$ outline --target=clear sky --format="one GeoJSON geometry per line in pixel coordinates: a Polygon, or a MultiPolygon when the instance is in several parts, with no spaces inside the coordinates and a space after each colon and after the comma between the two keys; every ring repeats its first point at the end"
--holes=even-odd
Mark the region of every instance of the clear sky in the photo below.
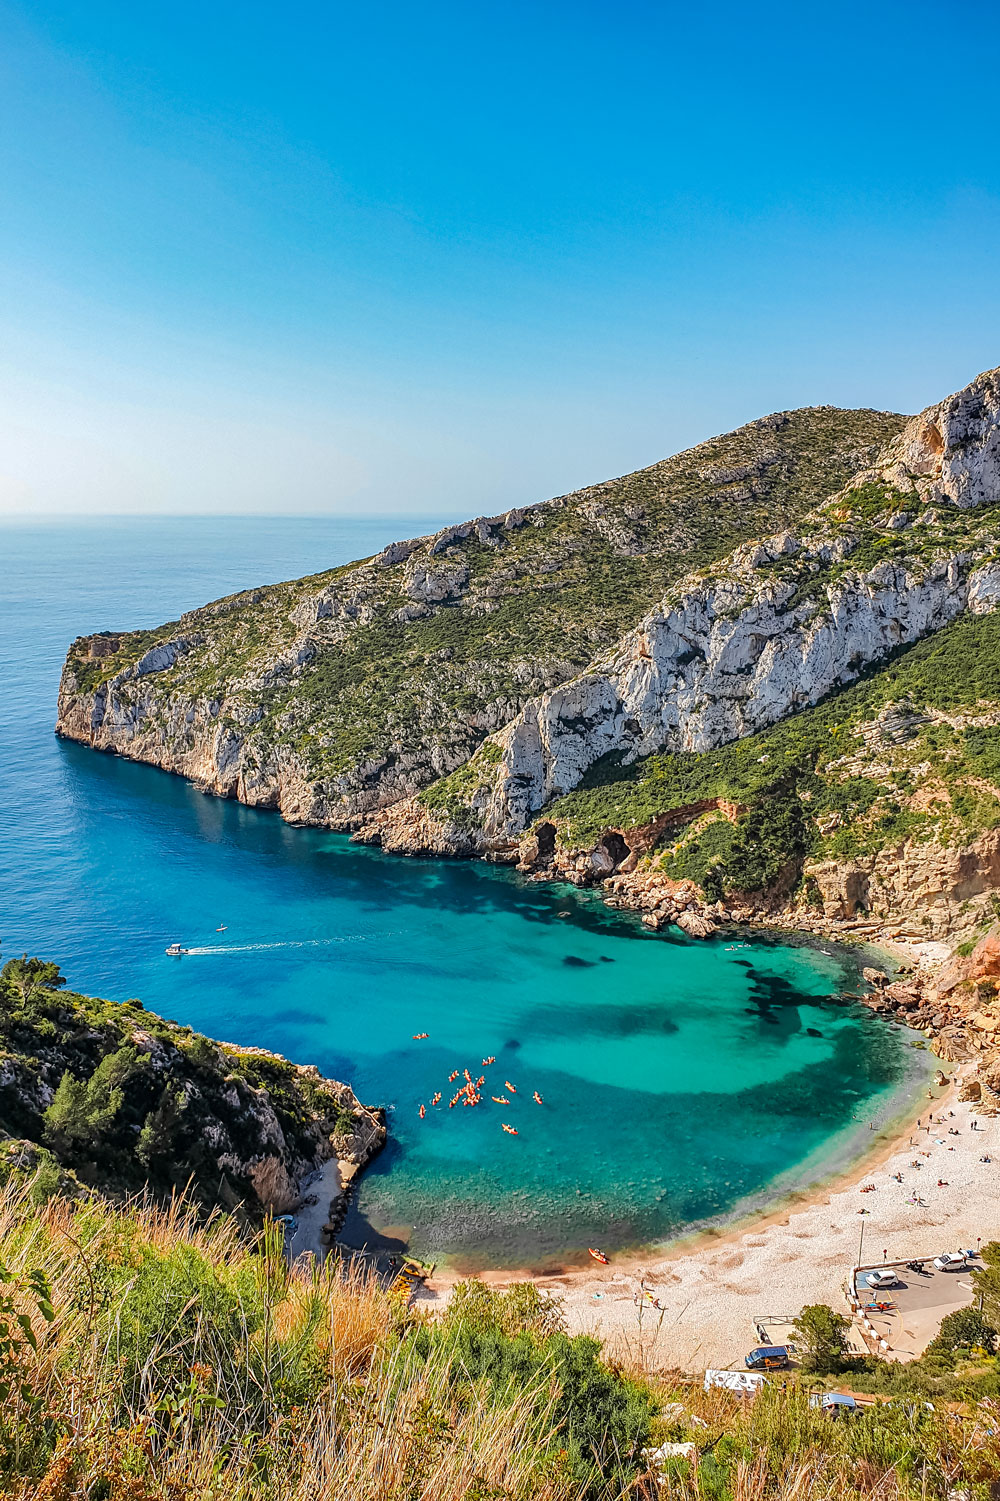
{"type": "Polygon", "coordinates": [[[915,411],[1000,361],[1000,8],[977,0],[915,0],[814,5],[568,0],[378,0],[364,5],[300,0],[61,0],[0,3],[0,508],[8,512],[491,512],[633,469],[770,410],[824,402],[915,411]]]}

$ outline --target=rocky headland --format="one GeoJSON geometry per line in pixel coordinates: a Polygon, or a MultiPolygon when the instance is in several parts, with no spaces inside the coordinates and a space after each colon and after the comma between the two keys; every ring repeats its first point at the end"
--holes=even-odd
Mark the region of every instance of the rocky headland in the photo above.
{"type": "Polygon", "coordinates": [[[6,1140],[5,1161],[53,1162],[78,1183],[112,1194],[147,1191],[159,1198],[186,1192],[208,1209],[216,1204],[255,1219],[296,1209],[304,1180],[333,1158],[340,1164],[342,1179],[348,1180],[385,1144],[385,1113],[361,1104],[350,1087],[269,1052],[215,1041],[155,1015],[134,1000],[118,1004],[68,991],[56,964],[24,958],[7,961],[0,973],[0,1133],[6,1140]]]}
{"type": "Polygon", "coordinates": [[[544,693],[579,676],[598,655],[613,648],[691,567],[722,559],[738,544],[797,520],[874,460],[905,420],[892,414],[815,408],[774,415],[634,474],[559,498],[393,544],[371,558],[285,584],[249,590],[198,609],[153,631],[109,631],[78,639],[69,649],[59,693],[58,734],[190,777],[215,794],[278,810],[290,821],[354,830],[379,812],[465,767],[474,751],[544,693]]]}
{"type": "MultiPolygon", "coordinates": [[[[1000,875],[1000,371],[990,371],[914,418],[822,408],[776,414],[645,470],[570,495],[390,545],[375,557],[308,578],[237,594],[150,632],[109,632],[76,640],[68,652],[59,692],[58,734],[191,777],[208,792],[278,809],[287,820],[346,830],[356,839],[402,854],[475,856],[511,864],[533,878],[600,887],[609,904],[638,911],[650,929],[675,924],[693,938],[733,925],[763,924],[891,944],[927,961],[981,941],[998,915],[1000,875]]],[[[989,1051],[990,1030],[969,1021],[975,978],[908,1008],[956,1053],[989,1051]]]]}

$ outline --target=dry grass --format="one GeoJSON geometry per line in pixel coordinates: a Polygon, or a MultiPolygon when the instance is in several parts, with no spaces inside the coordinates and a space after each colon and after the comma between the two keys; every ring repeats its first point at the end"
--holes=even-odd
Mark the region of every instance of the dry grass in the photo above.
{"type": "MultiPolygon", "coordinates": [[[[187,1205],[32,1203],[30,1187],[0,1191],[0,1379],[11,1387],[0,1405],[0,1495],[22,1501],[458,1501],[654,1501],[946,1501],[949,1491],[967,1489],[972,1501],[996,1501],[991,1485],[1000,1477],[1000,1407],[988,1401],[930,1412],[919,1401],[876,1406],[836,1423],[810,1407],[805,1389],[770,1390],[751,1403],[676,1375],[656,1379],[663,1412],[654,1422],[653,1444],[694,1443],[696,1452],[627,1467],[627,1480],[582,1482],[567,1451],[554,1368],[509,1363],[502,1382],[475,1375],[448,1340],[439,1339],[361,1267],[289,1270],[273,1235],[247,1243],[224,1217],[200,1223],[187,1205]],[[52,1319],[28,1280],[40,1272],[51,1291],[52,1319]]],[[[613,1354],[613,1365],[648,1380],[655,1334],[654,1326],[613,1354]]],[[[481,1306],[485,1290],[466,1305],[481,1306]]]]}
{"type": "Polygon", "coordinates": [[[202,1223],[179,1201],[162,1210],[141,1201],[113,1211],[104,1204],[32,1206],[29,1190],[10,1187],[0,1194],[0,1259],[14,1303],[38,1344],[22,1339],[8,1361],[16,1388],[0,1410],[0,1492],[21,1501],[98,1498],[102,1501],[223,1501],[280,1496],[281,1501],[460,1501],[475,1496],[526,1501],[575,1501],[580,1492],[562,1467],[551,1416],[554,1391],[513,1389],[506,1397],[455,1382],[446,1351],[420,1360],[403,1338],[406,1306],[361,1269],[336,1265],[299,1272],[288,1269],[274,1236],[262,1235],[249,1247],[224,1218],[202,1223]],[[55,1318],[44,1318],[26,1280],[41,1271],[50,1289],[55,1318]]]}

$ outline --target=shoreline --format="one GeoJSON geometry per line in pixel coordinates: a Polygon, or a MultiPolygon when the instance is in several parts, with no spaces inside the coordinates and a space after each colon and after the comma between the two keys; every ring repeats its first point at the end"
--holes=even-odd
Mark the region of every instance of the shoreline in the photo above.
{"type": "MultiPolygon", "coordinates": [[[[786,1224],[789,1217],[854,1186],[859,1175],[868,1176],[899,1150],[927,1109],[945,1109],[953,1094],[953,1085],[934,1085],[934,1071],[943,1064],[934,1049],[934,1040],[913,1032],[910,1038],[927,1050],[925,1057],[935,1066],[913,1067],[912,1078],[902,1080],[890,1096],[875,1107],[876,1118],[888,1108],[888,1119],[871,1134],[844,1126],[798,1163],[716,1219],[686,1226],[669,1239],[631,1248],[613,1259],[615,1269],[633,1273],[655,1261],[669,1261],[738,1240],[742,1235],[786,1224]]],[[[434,1283],[444,1298],[456,1284],[472,1277],[499,1287],[521,1281],[567,1285],[588,1279],[598,1264],[587,1259],[562,1261],[558,1252],[532,1264],[485,1267],[475,1265],[475,1258],[440,1253],[434,1283]]],[[[793,937],[810,949],[822,942],[842,946],[856,966],[861,984],[861,948],[885,959],[888,973],[900,963],[916,966],[931,963],[929,956],[906,942],[858,935],[851,941],[801,929],[782,928],[762,922],[744,925],[784,943],[793,937]]],[[[900,1049],[907,1050],[906,1027],[897,1025],[900,1049]]],[[[726,934],[724,927],[711,936],[718,941],[726,934]]],[[[956,1077],[954,1064],[947,1071],[956,1077]]]]}
{"type": "MultiPolygon", "coordinates": [[[[498,1287],[527,1279],[562,1299],[568,1332],[596,1335],[623,1358],[641,1358],[647,1368],[700,1371],[709,1366],[742,1365],[742,1356],[758,1342],[754,1322],[777,1314],[793,1316],[806,1304],[823,1302],[847,1314],[846,1286],[863,1242],[862,1265],[879,1264],[884,1250],[890,1262],[929,1256],[1000,1236],[1000,1119],[975,1117],[970,1105],[959,1101],[960,1072],[936,1090],[931,1112],[948,1123],[934,1129],[917,1106],[894,1127],[891,1139],[882,1141],[847,1170],[764,1213],[691,1235],[665,1247],[612,1259],[610,1266],[571,1267],[542,1276],[507,1271],[483,1274],[483,1279],[498,1287]],[[875,1193],[860,1195],[869,1182],[876,1185],[875,1193]]],[[[445,1301],[455,1280],[439,1275],[424,1307],[445,1301]]],[[[919,1351],[916,1345],[901,1352],[906,1359],[919,1351]]]]}
{"type": "MultiPolygon", "coordinates": [[[[673,1237],[622,1253],[618,1266],[645,1264],[651,1257],[675,1257],[703,1245],[716,1245],[751,1228],[762,1228],[783,1220],[792,1212],[852,1184],[859,1173],[879,1166],[893,1153],[930,1101],[933,1088],[933,1109],[943,1106],[951,1086],[935,1086],[931,1069],[924,1080],[913,1080],[909,1089],[900,1088],[900,1097],[905,1101],[869,1139],[857,1131],[856,1149],[837,1161],[836,1152],[828,1168],[813,1175],[808,1164],[822,1157],[826,1144],[814,1150],[787,1174],[806,1178],[804,1183],[781,1186],[782,1173],[763,1189],[714,1220],[698,1222],[673,1237]]],[[[544,1268],[519,1266],[472,1269],[455,1266],[445,1252],[438,1264],[437,1283],[447,1289],[470,1277],[498,1285],[515,1281],[584,1276],[597,1264],[590,1261],[558,1263],[558,1255],[546,1255],[544,1268]]],[[[903,941],[895,942],[893,954],[888,945],[860,939],[843,947],[879,950],[892,964],[929,962],[903,941]]],[[[842,941],[800,929],[771,927],[763,923],[742,925],[786,941],[791,936],[805,940],[805,946],[842,941]]],[[[914,1032],[912,1040],[921,1042],[940,1069],[942,1062],[934,1050],[934,1041],[914,1032]]],[[[727,935],[725,925],[710,937],[718,940],[727,935]]],[[[858,955],[853,953],[852,962],[858,963],[858,982],[862,983],[858,955]]],[[[957,1077],[957,1065],[951,1065],[952,1078],[957,1077]]]]}
{"type": "MultiPolygon", "coordinates": [[[[633,1273],[654,1261],[669,1262],[693,1254],[704,1248],[718,1247],[777,1225],[785,1225],[793,1215],[829,1201],[834,1195],[853,1189],[897,1154],[916,1129],[916,1122],[929,1111],[935,1114],[953,1107],[958,1091],[957,1070],[945,1086],[929,1085],[920,1099],[913,1097],[857,1156],[801,1187],[791,1186],[761,1203],[735,1212],[719,1220],[695,1225],[670,1239],[612,1257],[614,1270],[633,1273]],[[933,1100],[927,1097],[929,1088],[934,1090],[933,1100]]],[[[466,1272],[440,1263],[434,1281],[440,1288],[449,1290],[462,1281],[472,1278],[497,1286],[532,1280],[542,1286],[552,1282],[574,1282],[594,1277],[599,1264],[592,1261],[554,1266],[550,1256],[545,1271],[526,1267],[492,1268],[466,1272]]]]}

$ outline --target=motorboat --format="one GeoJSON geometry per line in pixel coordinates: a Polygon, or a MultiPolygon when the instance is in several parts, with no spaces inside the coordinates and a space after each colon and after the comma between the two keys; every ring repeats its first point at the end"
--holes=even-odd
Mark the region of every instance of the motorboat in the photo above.
{"type": "Polygon", "coordinates": [[[186,948],[182,947],[178,940],[166,947],[165,952],[168,956],[174,957],[178,957],[189,952],[186,948]]]}

